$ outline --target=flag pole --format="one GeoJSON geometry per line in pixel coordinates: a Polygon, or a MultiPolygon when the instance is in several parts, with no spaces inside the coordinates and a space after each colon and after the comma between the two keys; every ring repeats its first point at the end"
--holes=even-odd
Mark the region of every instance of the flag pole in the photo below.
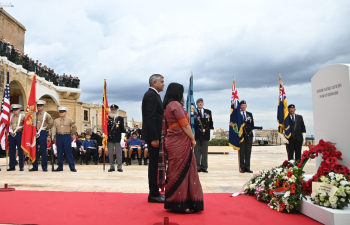
{"type": "MultiPolygon", "coordinates": [[[[239,173],[241,168],[240,157],[240,150],[238,150],[238,163],[239,169],[238,167],[239,171],[239,173]]],[[[235,81],[235,76],[233,76],[233,80],[235,81]]]]}
{"type": "Polygon", "coordinates": [[[8,169],[9,160],[8,157],[8,151],[10,150],[6,150],[6,169],[8,169]]]}

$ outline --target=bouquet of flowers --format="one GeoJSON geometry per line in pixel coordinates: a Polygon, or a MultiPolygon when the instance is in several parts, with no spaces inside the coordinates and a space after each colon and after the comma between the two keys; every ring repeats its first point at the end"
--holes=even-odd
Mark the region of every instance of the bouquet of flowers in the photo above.
{"type": "Polygon", "coordinates": [[[301,205],[301,199],[306,196],[301,192],[302,169],[298,168],[294,160],[289,161],[284,161],[282,165],[271,170],[267,171],[260,171],[250,182],[245,189],[245,193],[256,197],[258,201],[267,202],[272,209],[282,212],[292,213],[297,212],[301,205]]]}
{"type": "Polygon", "coordinates": [[[285,161],[282,166],[276,169],[274,178],[269,192],[271,199],[269,204],[270,208],[281,212],[292,213],[296,213],[300,207],[302,198],[305,198],[305,194],[301,192],[302,187],[301,182],[303,178],[302,169],[298,168],[294,160],[285,161]]]}
{"type": "Polygon", "coordinates": [[[312,191],[312,182],[318,180],[322,176],[328,176],[329,172],[333,171],[337,173],[340,173],[349,178],[350,178],[350,172],[349,168],[339,163],[338,160],[342,160],[342,153],[336,149],[335,145],[330,142],[326,142],[321,139],[317,145],[313,146],[314,145],[309,145],[309,150],[304,151],[300,162],[298,165],[299,168],[303,169],[308,160],[316,157],[320,154],[322,154],[322,158],[323,160],[317,172],[310,180],[303,182],[302,180],[303,190],[306,194],[306,195],[310,195],[312,191]]]}
{"type": "Polygon", "coordinates": [[[329,184],[330,184],[338,188],[338,189],[334,195],[335,196],[329,196],[329,194],[325,192],[321,193],[319,193],[311,200],[315,203],[314,204],[330,208],[337,209],[343,209],[349,202],[350,204],[350,183],[348,177],[343,175],[343,174],[331,172],[326,176],[321,176],[317,181],[329,184]]]}

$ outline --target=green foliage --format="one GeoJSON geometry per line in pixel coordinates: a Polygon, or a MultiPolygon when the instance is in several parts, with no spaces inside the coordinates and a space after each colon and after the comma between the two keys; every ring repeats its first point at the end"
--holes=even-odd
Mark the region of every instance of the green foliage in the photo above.
{"type": "Polygon", "coordinates": [[[213,140],[209,141],[209,146],[229,146],[229,139],[211,139],[213,140]]]}

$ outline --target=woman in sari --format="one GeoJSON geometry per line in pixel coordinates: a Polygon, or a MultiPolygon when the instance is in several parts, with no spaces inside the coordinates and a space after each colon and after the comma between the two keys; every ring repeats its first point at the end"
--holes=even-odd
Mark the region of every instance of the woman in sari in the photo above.
{"type": "Polygon", "coordinates": [[[177,83],[171,83],[168,87],[163,102],[164,110],[162,142],[162,146],[160,149],[160,164],[158,178],[160,187],[165,187],[165,208],[176,212],[191,213],[204,210],[202,188],[197,171],[196,160],[192,149],[196,144],[189,121],[189,116],[183,107],[183,95],[184,89],[182,85],[177,83]],[[166,159],[168,162],[168,167],[166,171],[166,159]],[[165,178],[165,170],[166,172],[166,179],[165,178]]]}

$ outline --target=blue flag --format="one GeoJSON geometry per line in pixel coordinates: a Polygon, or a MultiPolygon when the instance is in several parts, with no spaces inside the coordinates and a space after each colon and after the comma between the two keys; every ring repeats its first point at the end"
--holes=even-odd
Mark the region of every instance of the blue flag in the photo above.
{"type": "Polygon", "coordinates": [[[191,74],[190,81],[187,98],[186,105],[186,110],[188,113],[190,118],[190,122],[193,134],[195,134],[195,126],[194,121],[197,116],[198,116],[198,112],[196,106],[195,108],[195,104],[193,96],[193,74],[191,74]]]}
{"type": "Polygon", "coordinates": [[[235,149],[236,150],[240,150],[240,143],[244,141],[243,130],[243,129],[245,125],[243,117],[241,113],[241,108],[240,106],[238,94],[235,85],[235,79],[233,79],[232,89],[231,104],[230,120],[229,131],[229,145],[235,149]]]}
{"type": "Polygon", "coordinates": [[[287,138],[290,138],[291,134],[289,120],[289,116],[288,108],[287,99],[284,87],[281,76],[280,75],[279,92],[279,96],[277,114],[277,121],[279,124],[279,133],[283,134],[284,132],[284,136],[287,138]]]}

